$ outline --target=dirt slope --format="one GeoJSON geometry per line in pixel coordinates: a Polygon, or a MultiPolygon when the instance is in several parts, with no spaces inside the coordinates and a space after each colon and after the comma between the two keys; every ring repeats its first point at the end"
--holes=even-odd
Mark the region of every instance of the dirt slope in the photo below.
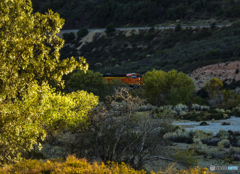
{"type": "MultiPolygon", "coordinates": [[[[228,62],[215,64],[204,66],[193,71],[192,73],[188,74],[188,75],[193,81],[196,87],[196,90],[198,90],[202,88],[206,83],[206,82],[210,81],[211,78],[214,77],[218,78],[224,81],[228,84],[235,80],[236,81],[240,80],[240,72],[239,74],[240,68],[240,61],[230,61],[232,62],[228,62]]],[[[240,88],[236,88],[235,91],[236,92],[240,90],[240,88]]]]}

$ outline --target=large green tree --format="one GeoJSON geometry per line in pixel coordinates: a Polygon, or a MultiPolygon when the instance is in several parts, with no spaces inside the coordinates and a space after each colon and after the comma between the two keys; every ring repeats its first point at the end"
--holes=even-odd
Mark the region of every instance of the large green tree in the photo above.
{"type": "Polygon", "coordinates": [[[88,120],[87,115],[89,110],[98,103],[98,98],[92,94],[89,94],[84,91],[80,91],[67,95],[55,92],[55,90],[48,85],[50,83],[60,87],[64,87],[64,81],[62,81],[62,76],[78,68],[86,71],[89,67],[85,59],[81,58],[79,63],[73,58],[62,61],[59,60],[59,51],[65,42],[57,35],[64,24],[64,20],[60,18],[59,14],[53,13],[50,9],[46,14],[32,13],[32,4],[30,0],[0,0],[0,164],[19,161],[21,158],[21,152],[32,150],[35,145],[40,146],[38,139],[43,140],[46,136],[46,130],[65,129],[63,128],[74,129],[79,128],[80,125],[85,126],[88,120]]]}
{"type": "MultiPolygon", "coordinates": [[[[0,33],[0,72],[0,83],[1,87],[0,96],[1,99],[14,98],[17,94],[22,92],[25,89],[38,81],[39,84],[50,79],[55,80],[58,85],[63,85],[62,78],[63,74],[67,74],[78,67],[83,68],[83,65],[76,61],[73,57],[69,60],[59,61],[59,51],[63,46],[64,40],[57,36],[64,23],[64,20],[60,18],[59,14],[54,13],[50,10],[44,15],[37,13],[33,14],[31,1],[19,0],[1,0],[0,7],[0,33]]],[[[85,69],[89,66],[85,66],[85,69]]]]}
{"type": "Polygon", "coordinates": [[[159,71],[154,69],[154,70],[143,75],[145,94],[149,102],[158,106],[159,105],[170,104],[175,105],[179,103],[184,103],[189,102],[191,98],[194,90],[195,88],[193,81],[185,74],[181,72],[177,72],[176,70],[172,70],[168,72],[163,72],[165,71],[159,70],[159,71]]]}

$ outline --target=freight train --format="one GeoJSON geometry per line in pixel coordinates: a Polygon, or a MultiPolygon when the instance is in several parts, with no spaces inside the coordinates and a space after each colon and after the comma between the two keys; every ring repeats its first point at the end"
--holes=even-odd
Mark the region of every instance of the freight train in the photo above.
{"type": "Polygon", "coordinates": [[[101,74],[103,79],[107,79],[108,83],[109,82],[114,79],[120,79],[123,83],[127,83],[128,84],[130,88],[136,88],[143,87],[144,83],[143,84],[143,79],[141,78],[139,74],[135,73],[122,74],[118,74],[109,73],[105,74],[101,74]]]}

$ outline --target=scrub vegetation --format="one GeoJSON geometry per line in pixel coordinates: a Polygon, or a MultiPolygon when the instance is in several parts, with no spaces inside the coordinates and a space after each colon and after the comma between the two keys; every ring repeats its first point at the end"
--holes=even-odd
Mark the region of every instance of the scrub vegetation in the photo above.
{"type": "MultiPolygon", "coordinates": [[[[238,48],[239,23],[220,29],[216,27],[199,29],[166,30],[162,31],[152,28],[147,31],[142,31],[138,34],[131,33],[128,38],[124,32],[115,31],[113,25],[108,25],[108,36],[96,37],[93,42],[82,46],[81,53],[84,57],[80,56],[75,47],[80,39],[88,34],[85,27],[80,30],[77,39],[71,32],[67,37],[68,46],[64,47],[64,40],[57,36],[65,21],[58,14],[49,9],[45,14],[33,13],[32,2],[23,0],[2,0],[0,4],[0,108],[0,173],[128,173],[149,173],[148,165],[161,160],[181,165],[184,170],[173,169],[173,164],[163,172],[155,171],[162,174],[210,173],[207,168],[197,168],[200,159],[199,155],[209,156],[213,159],[223,159],[230,164],[239,160],[240,148],[239,132],[220,130],[216,136],[200,131],[187,132],[184,128],[172,124],[174,120],[186,119],[190,120],[203,121],[226,119],[231,115],[240,116],[240,94],[232,91],[230,85],[226,87],[220,79],[213,78],[205,85],[203,89],[207,97],[203,98],[201,93],[194,94],[195,87],[191,79],[184,73],[189,66],[176,67],[180,65],[188,65],[186,61],[202,62],[209,60],[215,61],[225,58],[221,55],[231,55],[233,60],[239,55],[238,48]],[[111,70],[100,66],[108,66],[112,68],[120,60],[130,59],[131,54],[122,50],[135,48],[135,56],[129,61],[129,65],[115,67],[115,72],[129,71],[131,67],[142,61],[142,57],[147,58],[143,64],[137,68],[142,73],[145,85],[143,88],[131,90],[119,80],[103,81],[100,72],[111,70]],[[191,148],[183,150],[179,148],[171,150],[175,142],[182,142],[191,144],[191,148]],[[109,49],[106,54],[115,54],[114,58],[110,56],[99,55],[107,46],[109,49]],[[96,57],[91,57],[93,48],[98,48],[100,52],[95,52],[96,57]],[[137,42],[142,42],[148,45],[137,48],[137,42]],[[208,151],[207,146],[217,146],[213,151],[208,151]],[[215,38],[211,46],[207,41],[211,38],[215,38]],[[88,67],[97,64],[93,70],[88,67]],[[151,69],[152,62],[157,68],[151,69]],[[160,59],[161,66],[155,63],[160,59]],[[186,38],[185,43],[178,43],[186,38]],[[162,66],[167,69],[158,70],[162,66]],[[167,61],[164,66],[162,60],[167,61]],[[204,51],[199,54],[199,49],[204,51]],[[139,55],[136,54],[139,48],[139,55]]],[[[94,11],[100,17],[93,20],[106,19],[99,14],[106,11],[104,3],[128,4],[120,8],[130,8],[133,2],[123,1],[91,1],[98,4],[103,11],[94,11]]],[[[65,1],[38,1],[44,3],[37,8],[44,11],[50,7],[57,10],[65,5],[65,1]]],[[[178,8],[168,7],[170,0],[162,4],[167,7],[166,18],[173,18],[175,13],[181,13],[184,6],[178,8]]],[[[225,3],[225,9],[221,11],[222,6],[207,4],[214,9],[218,7],[222,14],[226,13],[228,8],[233,2],[225,3]]],[[[68,1],[65,13],[77,5],[77,1],[68,1]]],[[[207,1],[200,1],[199,10],[206,6],[207,1]]],[[[38,2],[32,1],[36,12],[38,2]]],[[[135,5],[141,7],[145,2],[140,2],[135,5]]],[[[154,8],[154,1],[151,1],[150,8],[154,8]]],[[[188,5],[192,6],[193,1],[188,1],[188,5]]],[[[138,18],[134,18],[135,22],[141,22],[138,18]]],[[[91,2],[83,0],[86,4],[91,2]]]]}

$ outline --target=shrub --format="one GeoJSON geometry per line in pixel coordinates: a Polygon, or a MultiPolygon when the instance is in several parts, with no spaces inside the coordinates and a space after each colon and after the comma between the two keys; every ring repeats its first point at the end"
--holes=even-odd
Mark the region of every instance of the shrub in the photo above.
{"type": "Polygon", "coordinates": [[[229,100],[221,102],[223,103],[218,104],[218,108],[225,109],[229,109],[234,107],[238,105],[238,104],[236,100],[229,99],[229,100]]]}
{"type": "Polygon", "coordinates": [[[225,158],[224,161],[225,164],[229,164],[233,162],[234,159],[232,158],[225,158]]]}
{"type": "Polygon", "coordinates": [[[136,89],[135,87],[135,89],[130,91],[130,94],[134,97],[138,96],[139,98],[143,99],[147,98],[145,96],[145,91],[143,87],[140,87],[136,89]]]}
{"type": "Polygon", "coordinates": [[[116,31],[116,29],[113,24],[109,24],[106,28],[105,33],[106,31],[107,36],[108,35],[116,31]]]}
{"type": "Polygon", "coordinates": [[[229,140],[225,139],[224,139],[219,142],[218,143],[218,147],[222,148],[221,147],[223,146],[225,148],[229,148],[230,147],[230,143],[229,140]]]}
{"type": "Polygon", "coordinates": [[[221,125],[230,125],[230,123],[224,122],[223,121],[221,125]]]}
{"type": "Polygon", "coordinates": [[[228,131],[225,131],[220,129],[216,136],[216,137],[221,138],[225,138],[226,140],[229,136],[230,135],[228,131]]]}
{"type": "Polygon", "coordinates": [[[237,142],[238,147],[240,147],[240,138],[237,142]]]}
{"type": "Polygon", "coordinates": [[[217,106],[217,104],[219,104],[222,100],[223,96],[223,92],[219,90],[223,87],[223,83],[221,79],[216,79],[218,78],[213,77],[210,81],[205,84],[204,88],[208,93],[211,100],[212,101],[209,101],[212,106],[217,106]]]}
{"type": "Polygon", "coordinates": [[[207,104],[207,100],[199,96],[195,96],[194,98],[193,96],[193,103],[195,103],[201,105],[206,105],[207,104]]]}
{"type": "MultiPolygon", "coordinates": [[[[64,163],[62,159],[52,160],[47,160],[46,162],[34,160],[25,160],[16,164],[12,165],[10,165],[6,168],[0,168],[0,173],[4,174],[17,173],[30,173],[90,173],[92,174],[107,173],[122,174],[120,173],[129,174],[146,174],[147,172],[143,170],[138,171],[132,168],[128,165],[124,163],[119,164],[115,162],[109,162],[105,164],[104,163],[96,162],[92,163],[88,162],[85,158],[81,159],[78,159],[74,156],[68,156],[65,162],[64,163]]],[[[175,165],[173,164],[171,167],[167,168],[166,172],[161,171],[157,173],[187,174],[198,173],[202,173],[215,174],[213,173],[208,171],[208,168],[201,168],[197,167],[188,169],[188,171],[184,170],[177,171],[171,168],[175,165]]],[[[156,173],[152,172],[150,173],[154,174],[156,173]]]]}
{"type": "Polygon", "coordinates": [[[240,148],[231,147],[229,151],[230,151],[229,157],[232,158],[233,158],[234,161],[240,161],[240,148]]]}
{"type": "MultiPolygon", "coordinates": [[[[210,151],[209,154],[211,155],[212,159],[216,159],[223,158],[225,155],[221,152],[220,152],[218,148],[214,148],[216,149],[210,151]]],[[[221,147],[222,149],[222,146],[221,147]]]]}
{"type": "Polygon", "coordinates": [[[182,29],[182,28],[181,24],[178,23],[175,27],[174,31],[177,32],[181,31],[182,29]]]}
{"type": "Polygon", "coordinates": [[[211,29],[215,29],[216,27],[216,22],[212,22],[210,25],[210,27],[211,29]]]}
{"type": "Polygon", "coordinates": [[[75,39],[75,34],[72,32],[68,33],[65,33],[63,36],[63,38],[67,41],[71,41],[75,39]]]}
{"type": "Polygon", "coordinates": [[[204,121],[200,123],[200,126],[210,125],[205,121],[204,121]]]}
{"type": "MultiPolygon", "coordinates": [[[[182,162],[180,162],[184,165],[188,167],[195,166],[198,164],[199,159],[200,158],[196,157],[196,154],[194,150],[190,149],[186,149],[186,150],[176,152],[173,156],[174,156],[174,158],[180,161],[184,161],[182,162]]],[[[172,156],[170,155],[169,155],[170,157],[172,156]]]]}
{"type": "Polygon", "coordinates": [[[221,138],[210,138],[212,139],[204,140],[203,139],[203,143],[211,146],[217,146],[218,142],[222,141],[221,140],[221,138]]]}
{"type": "MultiPolygon", "coordinates": [[[[115,91],[121,88],[128,88],[128,85],[124,83],[119,79],[114,79],[109,82],[105,81],[105,87],[104,96],[109,96],[107,95],[111,96],[114,95],[115,91]]],[[[134,96],[136,97],[139,95],[134,96]]],[[[131,94],[131,91],[130,92],[131,94]]]]}
{"type": "Polygon", "coordinates": [[[77,36],[81,38],[87,35],[88,33],[88,28],[87,27],[83,27],[82,29],[81,27],[77,33],[77,36]]]}
{"type": "Polygon", "coordinates": [[[190,143],[192,142],[191,138],[188,133],[181,129],[178,129],[174,132],[169,132],[164,135],[164,139],[173,141],[174,142],[179,142],[190,143]]]}
{"type": "Polygon", "coordinates": [[[152,26],[148,31],[148,33],[153,33],[155,30],[156,29],[152,26]]]}

